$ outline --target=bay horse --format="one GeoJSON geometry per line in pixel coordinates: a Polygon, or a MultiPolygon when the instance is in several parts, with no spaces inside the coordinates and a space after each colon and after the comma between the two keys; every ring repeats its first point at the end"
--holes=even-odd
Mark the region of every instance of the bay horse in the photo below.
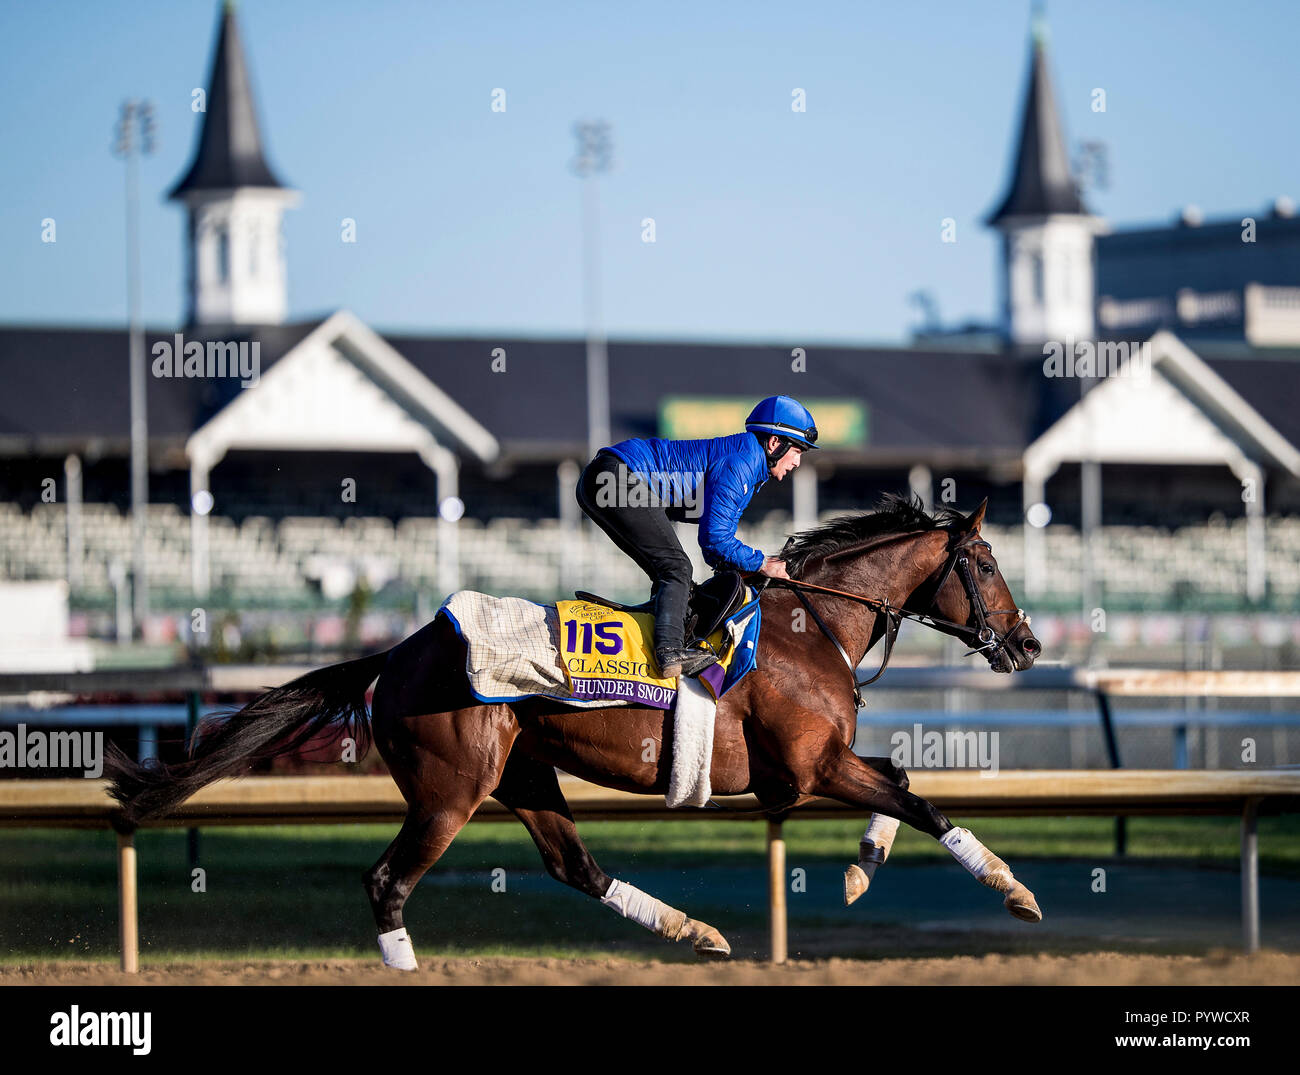
{"type": "MultiPolygon", "coordinates": [[[[414,951],[403,923],[403,906],[418,882],[489,795],[511,810],[531,835],[551,876],[672,941],[688,940],[702,958],[725,958],[731,951],[720,931],[603,872],[582,842],[557,780],[556,769],[624,792],[663,795],[669,785],[672,712],[632,705],[580,710],[543,698],[488,705],[468,690],[465,644],[441,615],[390,650],[317,670],[267,692],[198,736],[188,760],[169,766],[136,763],[117,749],[106,760],[123,830],[166,812],[212,780],[244,772],[251,761],[289,752],[326,730],[375,741],[409,807],[399,833],[363,879],[374,915],[385,965],[416,970],[414,951]],[[366,691],[378,677],[368,715],[366,691]]],[[[921,620],[972,645],[999,673],[1027,669],[1042,651],[980,532],[987,501],[968,516],[948,508],[928,515],[917,501],[887,496],[876,511],[853,514],[789,538],[781,553],[793,582],[769,586],[760,595],[762,622],[756,667],[717,703],[711,773],[712,791],[720,795],[751,793],[775,816],[807,797],[825,796],[873,814],[856,864],[846,876],[846,902],[858,896],[887,854],[899,821],[939,840],[981,882],[1001,893],[1011,914],[1033,922],[1042,917],[1032,894],[997,856],[908,788],[907,773],[888,758],[855,756],[852,749],[859,707],[854,669],[883,637],[887,653],[902,617],[921,620]]]]}

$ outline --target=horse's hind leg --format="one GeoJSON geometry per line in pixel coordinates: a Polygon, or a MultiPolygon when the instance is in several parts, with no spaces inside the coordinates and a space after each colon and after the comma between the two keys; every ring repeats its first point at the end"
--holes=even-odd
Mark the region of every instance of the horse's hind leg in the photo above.
{"type": "Polygon", "coordinates": [[[703,958],[722,959],[730,955],[730,946],[717,930],[652,897],[633,886],[609,877],[598,865],[582,841],[552,767],[516,752],[509,757],[500,786],[491,794],[515,814],[531,834],[550,876],[598,900],[625,918],[629,918],[670,941],[690,940],[696,953],[703,958]]]}
{"type": "Polygon", "coordinates": [[[417,970],[413,947],[403,921],[403,906],[421,877],[440,857],[499,780],[517,728],[505,707],[475,707],[439,715],[420,724],[419,738],[403,738],[400,749],[394,740],[380,741],[381,750],[409,806],[401,830],[374,866],[362,876],[379,932],[379,944],[385,965],[403,970],[417,970]]]}
{"type": "Polygon", "coordinates": [[[438,859],[450,844],[463,825],[465,817],[458,812],[430,811],[422,804],[410,806],[400,831],[381,857],[363,878],[379,933],[379,944],[384,964],[399,970],[418,970],[411,940],[402,920],[404,904],[420,878],[438,859]]]}
{"type": "MultiPolygon", "coordinates": [[[[850,905],[865,894],[879,866],[887,860],[900,823],[898,819],[879,813],[871,813],[866,830],[859,844],[858,861],[846,868],[844,878],[844,905],[850,905]]],[[[862,761],[897,784],[905,792],[910,784],[905,768],[895,765],[889,757],[862,757],[862,761]]]]}

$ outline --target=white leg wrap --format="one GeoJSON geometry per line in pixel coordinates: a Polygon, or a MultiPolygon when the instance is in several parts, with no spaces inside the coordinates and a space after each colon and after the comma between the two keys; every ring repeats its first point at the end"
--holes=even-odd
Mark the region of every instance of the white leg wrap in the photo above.
{"type": "Polygon", "coordinates": [[[395,930],[379,935],[378,941],[385,966],[402,970],[413,971],[418,969],[412,943],[405,927],[401,927],[395,930]]]}
{"type": "Polygon", "coordinates": [[[882,851],[886,860],[900,825],[900,820],[873,813],[870,818],[868,826],[861,842],[869,842],[882,851]]]}
{"type": "Polygon", "coordinates": [[[980,882],[1000,892],[1006,892],[1015,881],[1008,865],[987,849],[968,829],[954,828],[940,839],[941,844],[980,882]]]}
{"type": "Polygon", "coordinates": [[[677,939],[686,920],[684,913],[669,906],[632,885],[614,879],[605,895],[601,899],[602,903],[623,916],[668,939],[677,939]]]}

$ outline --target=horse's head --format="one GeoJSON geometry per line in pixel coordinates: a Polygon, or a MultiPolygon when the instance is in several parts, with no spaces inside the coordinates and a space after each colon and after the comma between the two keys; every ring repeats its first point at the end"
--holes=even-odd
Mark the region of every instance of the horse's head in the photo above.
{"type": "Polygon", "coordinates": [[[944,563],[918,592],[917,598],[929,598],[928,608],[917,608],[949,623],[936,625],[941,630],[958,638],[973,649],[983,653],[994,671],[1006,673],[1028,669],[1042,652],[1041,644],[1030,629],[1028,617],[1017,605],[1001,572],[990,545],[979,533],[987,506],[987,498],[973,513],[947,528],[949,538],[944,563]]]}
{"type": "MultiPolygon", "coordinates": [[[[1009,672],[1028,669],[1041,653],[1041,644],[1030,630],[1027,616],[1016,605],[987,541],[979,534],[988,501],[969,516],[948,508],[930,515],[918,499],[886,494],[875,511],[844,516],[789,538],[781,554],[792,579],[865,598],[885,599],[911,616],[957,638],[984,654],[994,671],[1009,672]]],[[[864,650],[881,637],[892,638],[877,618],[863,644],[864,650]]]]}

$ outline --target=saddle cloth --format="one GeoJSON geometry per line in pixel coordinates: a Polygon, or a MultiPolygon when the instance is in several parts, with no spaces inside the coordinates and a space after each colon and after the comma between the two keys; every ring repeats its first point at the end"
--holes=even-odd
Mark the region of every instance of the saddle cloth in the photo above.
{"type": "Polygon", "coordinates": [[[471,692],[480,701],[491,703],[516,702],[531,697],[546,697],[576,708],[604,708],[618,704],[650,706],[674,711],[674,737],[668,806],[705,805],[709,793],[708,766],[711,757],[715,703],[755,666],[760,620],[758,600],[754,595],[708,639],[720,661],[695,680],[683,677],[682,683],[658,678],[650,655],[653,620],[649,615],[617,610],[583,601],[564,601],[545,606],[517,598],[498,598],[472,591],[459,591],[439,609],[467,645],[466,672],[471,692]]]}

